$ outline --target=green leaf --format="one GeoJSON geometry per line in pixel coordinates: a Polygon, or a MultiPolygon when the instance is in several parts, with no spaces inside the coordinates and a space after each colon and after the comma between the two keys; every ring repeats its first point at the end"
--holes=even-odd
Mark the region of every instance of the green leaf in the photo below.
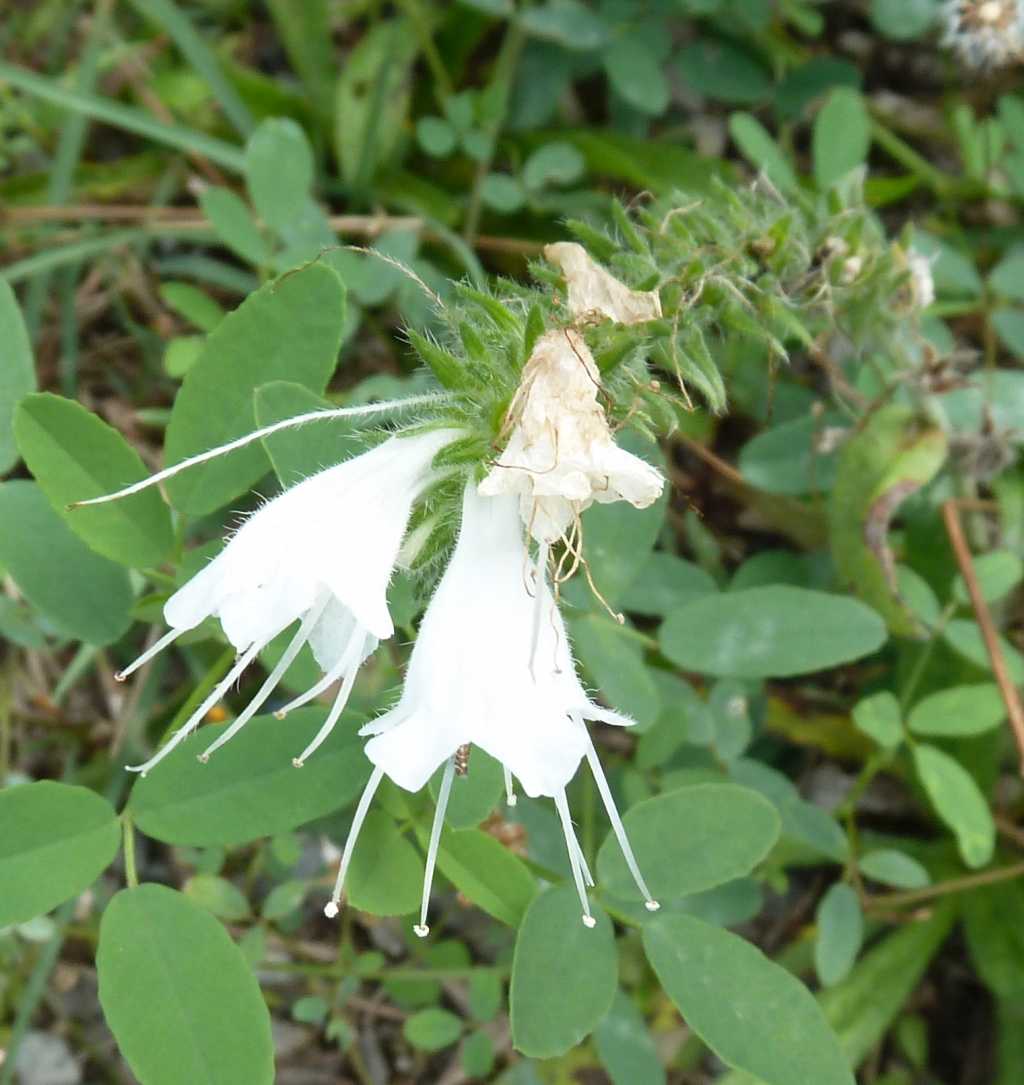
{"type": "Polygon", "coordinates": [[[313,154],[303,130],[291,118],[268,118],[261,123],[247,143],[245,154],[246,179],[249,195],[261,219],[279,234],[285,234],[302,214],[309,199],[314,172],[313,154]]]}
{"type": "Polygon", "coordinates": [[[403,1025],[403,1035],[411,1046],[419,1050],[430,1052],[439,1051],[454,1044],[461,1036],[462,1024],[461,1019],[449,1011],[439,1008],[429,1008],[418,1012],[407,1018],[403,1025]]]}
{"type": "Polygon", "coordinates": [[[995,826],[987,803],[970,774],[950,755],[934,747],[920,744],[913,747],[914,763],[923,786],[941,819],[951,828],[956,836],[961,855],[969,867],[976,868],[986,865],[992,858],[995,841],[995,826]]]}
{"type": "Polygon", "coordinates": [[[419,36],[405,19],[381,19],[362,35],[342,66],[337,86],[335,104],[335,152],[345,183],[365,185],[394,154],[403,136],[410,99],[409,70],[415,57],[419,36]]]}
{"type": "MultiPolygon", "coordinates": [[[[701,784],[682,788],[638,803],[625,813],[624,825],[641,871],[655,898],[668,900],[710,889],[750,873],[773,847],[780,833],[780,820],[772,804],[753,790],[729,784],[701,784]]],[[[641,899],[613,833],[609,833],[598,854],[598,882],[603,890],[626,899],[641,899]]]]}
{"type": "MultiPolygon", "coordinates": [[[[504,776],[502,766],[481,748],[475,746],[471,751],[467,772],[464,776],[455,775],[445,816],[445,822],[451,829],[458,830],[475,827],[487,818],[494,810],[504,790],[504,776]]],[[[430,792],[436,803],[440,790],[440,783],[445,771],[443,765],[433,776],[429,785],[430,792]]]]}
{"type": "Polygon", "coordinates": [[[603,615],[592,614],[572,620],[570,628],[573,645],[582,664],[609,703],[642,725],[652,724],[657,718],[661,709],[660,696],[650,672],[643,662],[641,647],[634,630],[622,626],[603,615]]]}
{"type": "Polygon", "coordinates": [[[142,1085],[179,1085],[185,1081],[199,1085],[272,1085],[274,1074],[270,1019],[257,982],[244,958],[217,919],[176,892],[160,885],[148,884],[118,892],[103,913],[97,957],[100,1001],[108,1023],[129,1066],[142,1085]]]}
{"type": "Polygon", "coordinates": [[[1018,880],[979,888],[963,896],[965,929],[970,955],[980,976],[995,996],[1020,1002],[1024,995],[1024,928],[1020,921],[1024,908],[1024,888],[1018,880]]]}
{"type": "Polygon", "coordinates": [[[267,265],[271,258],[270,248],[246,204],[237,194],[227,188],[209,187],[202,191],[199,198],[202,211],[210,221],[219,239],[246,262],[259,266],[267,265]]]}
{"type": "Polygon", "coordinates": [[[55,906],[87,889],[112,861],[120,843],[120,826],[114,811],[106,800],[86,788],[48,781],[11,786],[0,791],[0,882],[5,887],[0,899],[0,928],[20,923],[51,910],[55,906]]]}
{"type": "Polygon", "coordinates": [[[924,630],[900,593],[888,537],[889,526],[903,501],[933,479],[945,462],[949,444],[943,430],[919,418],[912,409],[894,403],[875,411],[861,431],[844,444],[829,509],[831,551],[840,578],[884,617],[893,634],[919,638],[924,630]]]}
{"type": "Polygon", "coordinates": [[[415,848],[401,833],[394,819],[383,811],[371,809],[366,816],[353,856],[346,883],[346,897],[354,908],[376,915],[405,915],[417,910],[420,904],[423,873],[422,862],[415,848]]]}
{"type": "Polygon", "coordinates": [[[524,918],[517,937],[513,961],[509,999],[513,1044],[521,1052],[536,1059],[559,1056],[577,1046],[598,1024],[611,1007],[617,987],[618,962],[612,925],[602,910],[594,908],[595,928],[589,928],[582,923],[579,899],[571,886],[548,889],[535,898],[524,918]]]}
{"type": "Polygon", "coordinates": [[[599,1057],[614,1085],[665,1085],[666,1075],[653,1039],[642,1015],[631,998],[619,989],[611,1008],[594,1030],[594,1039],[599,1057]]]}
{"type": "Polygon", "coordinates": [[[660,630],[660,646],[667,657],[682,668],[709,675],[748,678],[783,677],[814,672],[855,660],[876,651],[887,639],[884,625],[876,613],[854,599],[788,586],[776,585],[699,598],[669,615],[660,630]]]}
{"type": "Polygon", "coordinates": [[[585,161],[582,154],[571,143],[556,141],[544,145],[530,155],[523,168],[522,179],[528,189],[537,190],[552,186],[566,186],[578,181],[585,171],[585,161]]]}
{"type": "Polygon", "coordinates": [[[600,15],[578,0],[548,0],[547,3],[521,10],[518,17],[521,27],[531,35],[557,44],[566,49],[578,51],[591,51],[599,49],[607,42],[610,31],[607,23],[600,15]]]}
{"type": "Polygon", "coordinates": [[[715,580],[699,566],[664,551],[657,551],[650,554],[629,586],[617,601],[624,610],[645,615],[662,617],[693,599],[716,593],[718,589],[715,580]]]}
{"type": "MultiPolygon", "coordinates": [[[[1024,575],[1024,563],[1019,556],[1009,550],[998,550],[979,556],[974,561],[974,570],[982,596],[988,602],[993,602],[1002,598],[1019,585],[1024,575]]],[[[969,603],[970,599],[966,584],[962,576],[958,575],[953,582],[953,595],[956,600],[964,604],[969,603]]]]}
{"type": "Polygon", "coordinates": [[[526,202],[527,194],[522,183],[518,178],[502,173],[491,173],[485,178],[481,188],[481,197],[486,206],[501,214],[511,214],[522,208],[526,202]]]}
{"type": "Polygon", "coordinates": [[[916,734],[943,737],[981,734],[998,726],[1006,718],[1006,707],[997,685],[985,683],[951,687],[928,696],[916,705],[910,714],[908,725],[916,734]]]}
{"type": "Polygon", "coordinates": [[[0,278],[0,475],[6,472],[18,461],[13,429],[14,410],[20,400],[36,388],[35,366],[30,342],[17,300],[9,283],[0,278]]]}
{"type": "Polygon", "coordinates": [[[605,50],[602,58],[605,71],[612,87],[628,104],[641,112],[655,116],[662,114],[668,106],[670,89],[659,59],[647,43],[638,36],[627,34],[618,38],[605,50]]]}
{"type": "MultiPolygon", "coordinates": [[[[979,668],[992,671],[991,661],[981,629],[976,622],[964,619],[956,619],[947,623],[943,630],[943,639],[955,652],[979,668]]],[[[997,638],[1009,675],[1015,684],[1024,684],[1024,657],[1001,633],[997,638]]]]}
{"type": "Polygon", "coordinates": [[[133,596],[127,571],[93,552],[73,534],[35,483],[17,480],[0,484],[0,522],[6,526],[0,533],[0,562],[28,600],[48,617],[64,635],[96,645],[106,645],[118,639],[130,627],[133,596]]]}
{"type": "Polygon", "coordinates": [[[70,503],[108,494],[150,475],[136,451],[112,428],[77,402],[47,393],[28,396],[20,404],[15,417],[15,431],[21,453],[44,493],[72,531],[95,551],[119,563],[135,567],[158,566],[175,544],[169,511],[155,488],[102,506],[69,510],[70,503]]]}
{"type": "Polygon", "coordinates": [[[852,709],[852,719],[857,728],[872,738],[883,748],[891,750],[899,746],[903,739],[902,716],[897,698],[890,691],[882,691],[860,700],[852,709]]]}
{"type": "Polygon", "coordinates": [[[433,157],[443,158],[450,154],[455,148],[458,136],[457,132],[447,120],[436,116],[427,116],[419,119],[416,126],[417,140],[420,146],[425,152],[433,157]]]}
{"type": "Polygon", "coordinates": [[[515,928],[519,925],[536,891],[536,881],[526,866],[494,837],[475,829],[456,831],[445,829],[442,834],[438,856],[438,867],[459,892],[494,918],[515,928]]]}
{"type": "Polygon", "coordinates": [[[233,883],[222,877],[211,874],[197,874],[188,879],[183,888],[184,895],[193,902],[221,919],[235,921],[249,917],[250,909],[246,897],[233,883]]]}
{"type": "Polygon", "coordinates": [[[815,179],[820,190],[825,191],[855,168],[862,166],[867,158],[871,142],[871,119],[862,96],[856,88],[841,87],[833,90],[816,118],[813,131],[812,146],[815,179]]]}
{"type": "Polygon", "coordinates": [[[816,911],[817,937],[815,945],[815,967],[819,979],[824,986],[833,987],[848,975],[853,966],[863,941],[864,931],[864,921],[857,893],[846,883],[835,883],[822,898],[816,911]]]}
{"type": "Polygon", "coordinates": [[[988,278],[990,286],[999,294],[1017,301],[1024,301],[1024,248],[1016,245],[991,271],[988,278]]]}
{"type": "Polygon", "coordinates": [[[1000,339],[1009,351],[1018,359],[1024,358],[1024,309],[1004,307],[994,311],[991,316],[991,321],[1000,339]]]}
{"type": "Polygon", "coordinates": [[[731,104],[750,104],[762,101],[770,94],[772,86],[771,73],[755,54],[736,43],[723,39],[702,34],[698,39],[684,46],[679,52],[678,71],[687,84],[699,93],[715,100],[731,104]]]}
{"type": "Polygon", "coordinates": [[[643,941],[647,955],[664,988],[690,1026],[723,1061],[758,1078],[765,1085],[793,1085],[797,1082],[819,1085],[853,1085],[854,1078],[817,1002],[798,980],[742,938],[686,915],[665,915],[644,926],[643,941]]]}
{"type": "Polygon", "coordinates": [[[218,302],[204,291],[186,282],[170,281],[161,284],[158,292],[162,301],[203,332],[211,332],[224,317],[224,311],[218,302]]]}
{"type": "MultiPolygon", "coordinates": [[[[275,472],[284,487],[294,485],[319,469],[340,463],[366,449],[365,434],[354,427],[350,418],[321,419],[273,434],[262,441],[275,472]]],[[[334,407],[331,402],[312,392],[302,385],[287,381],[274,381],[256,389],[254,396],[255,420],[260,428],[296,415],[334,407]]]]}
{"type": "Polygon", "coordinates": [[[792,164],[764,126],[752,114],[736,112],[730,116],[729,131],[734,141],[741,152],[756,168],[764,172],[772,183],[783,193],[790,195],[800,192],[799,182],[792,164]]]}
{"type": "MultiPolygon", "coordinates": [[[[253,394],[257,387],[283,377],[321,393],[336,365],[345,311],[344,289],[338,276],[326,266],[314,264],[265,285],[226,318],[208,338],[201,359],[187,374],[177,397],[167,432],[166,461],[171,464],[247,434],[255,428],[253,394]]],[[[171,499],[178,508],[194,516],[212,512],[247,489],[269,468],[262,446],[255,444],[188,470],[167,482],[171,499]]]]}
{"type": "Polygon", "coordinates": [[[903,852],[893,849],[879,849],[868,852],[860,858],[859,867],[862,875],[872,880],[901,889],[912,890],[924,888],[932,883],[928,872],[917,860],[903,852]]]}
{"type": "Polygon", "coordinates": [[[281,722],[268,715],[255,717],[204,765],[195,760],[217,731],[203,727],[134,786],[129,806],[137,826],[149,835],[169,843],[196,845],[235,845],[295,828],[347,805],[359,791],[370,773],[350,717],[344,716],[328,740],[300,770],[291,761],[323,723],[326,709],[306,708],[291,713],[281,722]]]}
{"type": "Polygon", "coordinates": [[[821,453],[816,450],[816,441],[825,427],[839,424],[838,416],[822,418],[808,416],[763,431],[742,447],[739,458],[740,469],[745,479],[758,488],[768,493],[797,496],[813,493],[827,493],[831,488],[836,474],[837,452],[821,453]]]}
{"type": "Polygon", "coordinates": [[[935,21],[939,11],[938,0],[871,0],[870,14],[873,24],[885,37],[900,41],[914,39],[925,33],[935,21]]]}

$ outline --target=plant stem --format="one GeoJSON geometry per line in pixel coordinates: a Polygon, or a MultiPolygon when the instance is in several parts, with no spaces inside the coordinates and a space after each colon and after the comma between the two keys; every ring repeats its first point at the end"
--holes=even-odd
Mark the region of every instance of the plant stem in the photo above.
{"type": "Polygon", "coordinates": [[[125,873],[126,881],[129,888],[137,888],[139,884],[136,861],[134,827],[133,820],[130,813],[127,809],[121,813],[125,873]]]}
{"type": "Polygon", "coordinates": [[[873,909],[881,909],[918,904],[936,898],[1010,880],[1024,875],[1024,861],[1012,865],[941,882],[920,890],[875,895],[866,898],[866,906],[873,909]]]}

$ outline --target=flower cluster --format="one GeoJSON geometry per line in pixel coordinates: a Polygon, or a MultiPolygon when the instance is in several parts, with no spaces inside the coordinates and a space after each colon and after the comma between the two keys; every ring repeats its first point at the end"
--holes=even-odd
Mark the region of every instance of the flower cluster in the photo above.
{"type": "Polygon", "coordinates": [[[585,925],[594,926],[586,890],[593,882],[570,815],[565,789],[586,759],[633,877],[651,911],[657,909],[634,857],[585,721],[627,726],[633,721],[596,702],[580,681],[551,583],[552,548],[561,546],[579,563],[582,543],[581,513],[594,502],[625,501],[641,509],[658,499],[665,481],[656,469],[617,445],[603,400],[602,377],[583,330],[593,324],[636,325],[662,318],[658,291],[632,291],[575,244],[550,246],[546,255],[563,274],[571,324],[536,333],[488,455],[467,464],[455,453],[478,437],[456,411],[442,412],[394,434],[363,454],[313,475],[262,506],[244,522],[217,557],[166,601],[164,615],[170,630],[117,676],[125,678],[184,633],[214,617],[239,655],[234,666],[155,755],[131,770],[146,774],[187,737],[274,638],[295,626],[291,640],[246,708],[199,756],[201,763],[239,732],[270,697],[302,647],[308,643],[324,675],[314,686],[276,711],[278,717],[337,686],[325,723],[293,763],[299,768],[336,727],[363,662],[395,631],[387,606],[387,585],[409,544],[410,522],[426,493],[448,482],[462,480],[458,538],[423,617],[397,704],[362,729],[373,770],[356,810],[326,914],[336,916],[359,833],[377,788],[385,776],[407,791],[419,791],[438,768],[445,765],[427,853],[419,935],[426,936],[431,883],[454,772],[472,744],[479,746],[503,765],[508,803],[515,804],[515,780],[530,797],[551,797],[558,813],[585,925]]]}
{"type": "Polygon", "coordinates": [[[945,27],[943,43],[953,49],[963,64],[973,68],[997,68],[1024,59],[1024,4],[1019,0],[947,0],[943,11],[945,27]]]}

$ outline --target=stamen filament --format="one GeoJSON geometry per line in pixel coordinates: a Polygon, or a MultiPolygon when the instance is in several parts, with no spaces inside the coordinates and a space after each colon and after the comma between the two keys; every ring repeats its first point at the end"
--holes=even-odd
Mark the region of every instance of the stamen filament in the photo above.
{"type": "Polygon", "coordinates": [[[255,642],[239,659],[235,665],[217,685],[189,718],[172,736],[154,756],[142,765],[134,766],[126,766],[127,771],[138,772],[143,776],[189,736],[206,715],[218,702],[251,663],[267,642],[255,642]]]}
{"type": "Polygon", "coordinates": [[[447,398],[446,393],[428,393],[396,400],[386,401],[344,408],[324,409],[308,412],[260,428],[232,441],[203,453],[188,458],[149,477],[113,493],[72,503],[67,508],[72,509],[110,502],[139,492],[168,479],[189,468],[241,448],[281,430],[314,421],[385,413],[402,410],[447,398]]]}
{"type": "Polygon", "coordinates": [[[562,825],[573,877],[582,908],[582,920],[585,926],[592,928],[596,926],[596,920],[591,913],[582,869],[580,865],[581,854],[572,824],[565,791],[564,789],[554,795],[555,804],[562,825]]]}
{"type": "Polygon", "coordinates": [[[420,918],[420,923],[414,926],[414,932],[418,937],[425,938],[429,933],[427,919],[431,887],[445,814],[449,799],[455,771],[455,758],[448,760],[443,775],[431,830],[425,868],[420,918]]]}
{"type": "Polygon", "coordinates": [[[185,632],[185,629],[171,629],[161,637],[125,668],[115,673],[114,677],[116,681],[123,682],[133,673],[161,652],[185,632]]]}
{"type": "Polygon", "coordinates": [[[198,756],[199,762],[206,763],[210,755],[232,739],[256,713],[274,690],[308,639],[313,628],[323,613],[328,601],[327,596],[307,613],[295,635],[259,690],[239,716],[211,745],[198,756]]]}
{"type": "Polygon", "coordinates": [[[339,914],[341,898],[345,879],[357,839],[375,793],[383,778],[384,770],[379,767],[375,767],[360,798],[344,848],[335,887],[330,900],[324,907],[324,914],[329,918],[334,918],[339,914]]]}
{"type": "Polygon", "coordinates": [[[645,906],[648,911],[657,911],[661,906],[652,896],[640,871],[601,764],[589,735],[582,721],[576,718],[576,722],[583,728],[587,736],[587,759],[615,834],[630,872],[645,901],[645,906]]]}
{"type": "Polygon", "coordinates": [[[280,720],[292,711],[306,704],[317,697],[342,677],[348,669],[353,655],[353,646],[358,640],[360,645],[358,652],[365,641],[356,634],[349,641],[337,662],[310,688],[274,712],[274,717],[280,720]]]}
{"type": "Polygon", "coordinates": [[[504,779],[506,798],[506,804],[510,807],[515,807],[517,804],[517,797],[515,793],[513,779],[511,771],[506,767],[504,767],[504,779]]]}
{"type": "Polygon", "coordinates": [[[293,765],[298,768],[303,766],[305,761],[327,738],[333,730],[350,696],[359,668],[354,662],[358,657],[365,642],[364,636],[354,638],[350,647],[346,653],[346,659],[352,659],[352,665],[346,675],[341,688],[324,723],[312,741],[298,757],[293,759],[293,765]]]}

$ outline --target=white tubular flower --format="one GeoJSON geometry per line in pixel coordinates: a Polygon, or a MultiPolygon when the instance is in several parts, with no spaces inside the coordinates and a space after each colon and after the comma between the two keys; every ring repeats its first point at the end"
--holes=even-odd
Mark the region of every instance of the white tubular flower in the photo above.
{"type": "Polygon", "coordinates": [[[326,739],[344,708],[360,665],[394,631],[385,597],[414,502],[430,479],[433,456],[457,435],[451,430],[436,430],[406,438],[395,436],[368,452],[305,479],[251,514],[216,558],[169,599],[163,611],[171,630],[116,677],[121,681],[181,635],[209,617],[218,617],[226,636],[240,654],[236,664],[163,748],[145,764],[128,767],[144,774],[187,737],[270,641],[296,621],[300,626],[282,656],[245,710],[201,756],[201,761],[235,735],[264,704],[307,640],[325,673],[320,682],[278,712],[279,717],[320,694],[334,682],[342,679],[341,689],[320,732],[294,763],[298,766],[326,739]]]}
{"type": "Polygon", "coordinates": [[[581,333],[570,329],[547,332],[538,340],[524,369],[521,384],[509,411],[510,437],[502,455],[479,487],[482,495],[519,494],[522,516],[535,540],[544,546],[562,537],[578,515],[595,501],[605,503],[624,499],[639,509],[651,505],[661,493],[665,481],[656,469],[616,445],[604,411],[599,403],[600,373],[581,333]]]}
{"type": "Polygon", "coordinates": [[[442,763],[447,763],[430,838],[420,921],[415,932],[424,937],[431,881],[458,749],[472,743],[479,746],[504,765],[507,790],[512,803],[511,777],[517,777],[528,796],[552,796],[562,822],[571,868],[582,902],[584,923],[593,927],[585,885],[593,884],[570,821],[565,789],[583,759],[587,758],[632,873],[651,910],[657,908],[641,876],[584,722],[585,718],[627,726],[633,721],[591,701],[577,676],[564,625],[539,563],[532,569],[514,501],[508,497],[481,498],[471,484],[465,491],[460,536],[449,565],[427,609],[410,660],[401,699],[394,708],[362,729],[372,735],[365,752],[375,767],[359,805],[344,851],[335,891],[325,910],[330,917],[338,913],[346,873],[358,834],[376,788],[385,775],[405,790],[418,791],[442,763]]]}
{"type": "Polygon", "coordinates": [[[546,259],[560,269],[566,282],[569,310],[574,319],[593,319],[596,315],[622,324],[633,324],[658,319],[663,315],[658,291],[633,291],[593,260],[582,245],[571,242],[559,242],[545,246],[543,251],[546,259]]]}
{"type": "Polygon", "coordinates": [[[944,8],[945,30],[943,43],[954,50],[961,61],[971,67],[985,69],[995,68],[1024,59],[1024,2],[1020,0],[947,0],[944,8]]]}

